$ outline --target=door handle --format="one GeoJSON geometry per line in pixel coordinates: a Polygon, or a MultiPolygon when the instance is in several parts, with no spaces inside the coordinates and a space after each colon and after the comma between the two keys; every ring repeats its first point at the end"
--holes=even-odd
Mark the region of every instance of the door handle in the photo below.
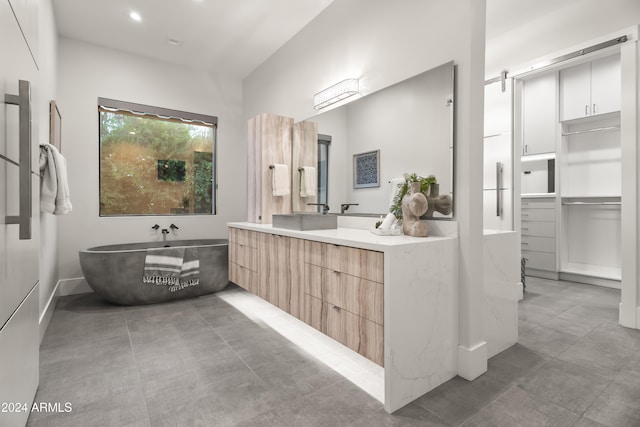
{"type": "Polygon", "coordinates": [[[5,103],[18,106],[19,112],[19,215],[15,216],[6,216],[5,221],[6,224],[19,224],[19,240],[30,240],[32,232],[31,227],[32,206],[31,201],[31,142],[32,138],[31,131],[30,81],[19,80],[19,95],[5,94],[5,103]]]}
{"type": "Polygon", "coordinates": [[[502,187],[503,166],[501,162],[496,162],[496,216],[500,217],[502,214],[501,191],[502,187]]]}

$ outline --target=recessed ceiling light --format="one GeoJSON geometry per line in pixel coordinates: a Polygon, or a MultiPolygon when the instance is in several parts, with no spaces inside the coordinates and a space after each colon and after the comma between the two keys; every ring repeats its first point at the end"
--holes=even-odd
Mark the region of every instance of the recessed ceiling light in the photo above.
{"type": "Polygon", "coordinates": [[[141,16],[138,12],[134,11],[131,11],[129,15],[131,19],[137,22],[139,22],[142,20],[141,16]]]}

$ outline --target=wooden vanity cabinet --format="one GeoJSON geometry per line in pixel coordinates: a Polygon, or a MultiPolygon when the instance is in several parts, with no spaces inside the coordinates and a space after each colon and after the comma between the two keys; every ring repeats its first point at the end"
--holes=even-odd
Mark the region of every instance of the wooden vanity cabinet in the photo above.
{"type": "Polygon", "coordinates": [[[383,253],[368,250],[240,229],[231,227],[229,231],[229,280],[248,291],[259,296],[378,364],[383,366],[384,356],[384,286],[383,253]]]}
{"type": "Polygon", "coordinates": [[[257,233],[246,230],[234,228],[229,228],[229,280],[252,293],[257,294],[258,290],[258,268],[257,233]]]}
{"type": "Polygon", "coordinates": [[[384,319],[383,302],[384,298],[383,275],[383,253],[344,246],[305,241],[305,267],[304,310],[303,321],[380,365],[384,363],[384,319]]]}

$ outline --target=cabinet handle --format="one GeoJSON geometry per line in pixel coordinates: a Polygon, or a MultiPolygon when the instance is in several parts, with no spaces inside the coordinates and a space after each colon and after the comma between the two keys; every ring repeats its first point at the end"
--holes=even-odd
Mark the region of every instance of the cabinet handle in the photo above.
{"type": "Polygon", "coordinates": [[[32,214],[31,195],[31,144],[32,140],[31,129],[30,81],[19,80],[19,94],[15,95],[5,94],[5,103],[19,106],[19,216],[6,216],[5,221],[6,224],[19,224],[19,240],[31,240],[31,218],[32,214]]]}
{"type": "Polygon", "coordinates": [[[589,114],[589,105],[585,105],[585,116],[588,116],[589,114]]]}
{"type": "Polygon", "coordinates": [[[521,242],[522,245],[527,245],[530,243],[526,242],[521,242]]]}
{"type": "Polygon", "coordinates": [[[334,305],[332,305],[332,308],[338,311],[342,310],[341,309],[341,307],[334,305]]]}
{"type": "Polygon", "coordinates": [[[597,111],[596,104],[593,104],[592,110],[593,114],[592,112],[593,115],[597,114],[597,111]]]}
{"type": "Polygon", "coordinates": [[[521,230],[529,231],[528,230],[530,229],[522,227],[521,230]]]}
{"type": "Polygon", "coordinates": [[[500,218],[502,214],[501,197],[502,182],[503,170],[503,166],[501,162],[496,162],[496,216],[500,218]]]}
{"type": "Polygon", "coordinates": [[[522,213],[521,216],[526,217],[530,216],[529,215],[529,214],[522,213]]]}

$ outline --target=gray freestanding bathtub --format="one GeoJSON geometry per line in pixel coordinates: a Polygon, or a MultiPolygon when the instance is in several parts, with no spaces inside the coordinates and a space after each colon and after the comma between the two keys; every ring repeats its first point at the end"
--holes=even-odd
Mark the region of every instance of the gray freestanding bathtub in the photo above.
{"type": "Polygon", "coordinates": [[[202,240],[187,240],[109,245],[90,248],[79,252],[79,257],[82,270],[89,285],[95,292],[112,303],[123,305],[132,305],[147,304],[199,296],[219,291],[225,288],[228,283],[228,241],[224,239],[204,239],[202,240]],[[200,271],[199,276],[200,284],[171,292],[167,286],[160,286],[142,282],[147,249],[168,246],[175,247],[197,247],[200,271]]]}

